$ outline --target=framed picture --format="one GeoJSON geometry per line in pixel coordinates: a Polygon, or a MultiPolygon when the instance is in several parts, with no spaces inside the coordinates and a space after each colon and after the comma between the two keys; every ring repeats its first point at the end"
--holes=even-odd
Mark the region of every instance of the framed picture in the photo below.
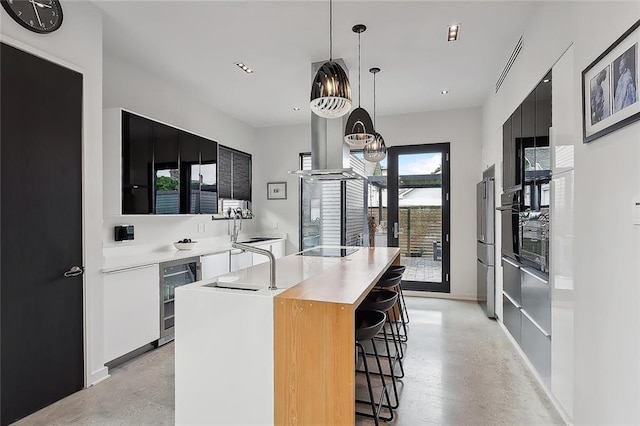
{"type": "Polygon", "coordinates": [[[283,200],[287,198],[286,185],[288,184],[285,182],[271,182],[267,184],[267,199],[272,200],[282,199],[283,200]]]}
{"type": "Polygon", "coordinates": [[[583,133],[583,142],[587,143],[621,128],[640,119],[640,93],[638,85],[640,64],[639,59],[640,31],[640,19],[582,72],[583,133]]]}

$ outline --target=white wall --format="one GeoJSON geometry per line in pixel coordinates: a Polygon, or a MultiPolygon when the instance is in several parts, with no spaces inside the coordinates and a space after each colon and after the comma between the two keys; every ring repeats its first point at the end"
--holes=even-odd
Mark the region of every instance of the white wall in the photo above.
{"type": "MultiPolygon", "coordinates": [[[[476,299],[476,226],[475,185],[481,175],[480,163],[482,130],[482,117],[480,108],[438,111],[382,117],[378,117],[378,126],[388,146],[451,142],[451,297],[476,299]]],[[[279,231],[288,233],[287,252],[291,253],[298,250],[299,178],[288,175],[289,170],[299,169],[299,152],[310,152],[310,125],[298,125],[260,129],[255,155],[263,161],[254,163],[254,199],[257,207],[258,225],[264,229],[273,229],[278,223],[279,231]],[[266,200],[266,185],[267,181],[288,181],[288,200],[266,200]]]]}
{"type": "MultiPolygon", "coordinates": [[[[104,108],[120,107],[216,141],[226,146],[252,154],[254,166],[261,161],[255,155],[256,130],[251,127],[200,101],[163,82],[150,73],[140,69],[105,51],[104,60],[104,83],[103,102],[104,108]]],[[[183,238],[209,238],[227,234],[227,221],[212,221],[210,215],[188,216],[122,216],[117,214],[118,208],[114,208],[112,200],[105,200],[105,215],[102,235],[105,247],[130,247],[136,245],[168,244],[183,238]],[[125,223],[135,225],[135,240],[128,242],[114,242],[113,226],[125,223]],[[198,224],[205,224],[206,232],[198,232],[198,224]]],[[[255,229],[255,220],[246,220],[243,224],[243,231],[249,233],[255,229]]],[[[120,144],[119,140],[110,137],[105,139],[105,152],[112,148],[109,144],[120,144]]],[[[105,156],[105,169],[119,167],[118,163],[110,161],[109,157],[105,156]]],[[[116,180],[105,180],[105,185],[118,185],[118,194],[120,182],[116,180]]],[[[110,130],[105,128],[105,135],[110,130]]],[[[254,187],[257,181],[254,176],[254,187]]]]}
{"type": "Polygon", "coordinates": [[[85,355],[87,384],[91,384],[106,377],[106,370],[103,366],[102,353],[103,340],[102,335],[103,322],[102,315],[102,214],[102,152],[101,148],[102,132],[102,21],[101,12],[91,4],[86,2],[63,2],[65,18],[63,24],[56,32],[46,35],[36,34],[21,27],[5,13],[0,13],[0,33],[2,41],[42,57],[83,73],[83,206],[85,289],[85,355]]]}
{"type": "Polygon", "coordinates": [[[499,130],[502,124],[571,43],[573,43],[575,81],[571,89],[576,115],[571,122],[575,137],[575,165],[574,326],[573,351],[575,355],[574,374],[574,405],[565,409],[573,414],[573,420],[579,424],[636,424],[640,422],[640,341],[638,337],[640,304],[638,260],[640,256],[640,228],[632,225],[631,203],[640,193],[640,122],[587,144],[582,144],[580,118],[581,104],[580,73],[640,17],[640,1],[629,2],[543,2],[524,32],[524,48],[499,93],[490,97],[483,111],[483,165],[500,161],[501,151],[499,130]]]}

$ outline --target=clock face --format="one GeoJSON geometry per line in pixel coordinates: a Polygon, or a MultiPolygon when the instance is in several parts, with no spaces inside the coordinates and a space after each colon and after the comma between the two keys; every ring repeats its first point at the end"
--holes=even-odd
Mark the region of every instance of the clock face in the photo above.
{"type": "Polygon", "coordinates": [[[12,18],[25,28],[38,33],[49,33],[54,31],[61,26],[63,17],[61,5],[58,0],[0,0],[4,8],[12,18]]]}

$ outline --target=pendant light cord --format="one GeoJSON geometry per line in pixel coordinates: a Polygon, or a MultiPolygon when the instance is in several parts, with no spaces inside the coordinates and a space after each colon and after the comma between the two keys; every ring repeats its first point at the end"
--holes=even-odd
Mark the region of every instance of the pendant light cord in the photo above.
{"type": "Polygon", "coordinates": [[[374,73],[374,118],[373,116],[374,131],[376,128],[376,73],[374,73]]]}
{"type": "Polygon", "coordinates": [[[361,64],[360,51],[361,49],[360,44],[361,36],[361,32],[359,32],[358,35],[358,72],[359,82],[358,86],[359,108],[361,105],[361,75],[360,77],[361,71],[361,64]]]}
{"type": "Polygon", "coordinates": [[[330,61],[332,61],[332,0],[330,0],[330,61]]]}

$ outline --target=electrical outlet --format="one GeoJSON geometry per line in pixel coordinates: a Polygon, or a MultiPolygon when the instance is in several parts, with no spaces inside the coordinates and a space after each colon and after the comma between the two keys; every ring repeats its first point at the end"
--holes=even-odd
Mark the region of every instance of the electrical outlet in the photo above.
{"type": "Polygon", "coordinates": [[[279,227],[278,221],[276,220],[275,219],[273,229],[278,229],[279,227]]]}
{"type": "Polygon", "coordinates": [[[205,232],[205,224],[201,223],[202,224],[198,224],[198,232],[205,232]]]}

